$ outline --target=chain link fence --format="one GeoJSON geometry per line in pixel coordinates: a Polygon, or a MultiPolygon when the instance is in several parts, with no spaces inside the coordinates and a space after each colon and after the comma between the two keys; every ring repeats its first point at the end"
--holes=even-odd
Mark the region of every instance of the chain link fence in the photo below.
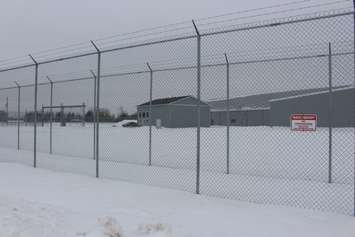
{"type": "Polygon", "coordinates": [[[183,190],[196,193],[256,203],[289,206],[354,215],[355,134],[354,47],[354,12],[348,1],[296,2],[165,26],[66,47],[31,55],[30,60],[18,59],[3,64],[1,68],[0,109],[1,150],[9,154],[9,149],[22,150],[15,160],[39,167],[50,168],[183,190]],[[302,121],[303,130],[316,126],[314,131],[299,131],[290,128],[293,117],[310,116],[316,120],[302,121]]]}

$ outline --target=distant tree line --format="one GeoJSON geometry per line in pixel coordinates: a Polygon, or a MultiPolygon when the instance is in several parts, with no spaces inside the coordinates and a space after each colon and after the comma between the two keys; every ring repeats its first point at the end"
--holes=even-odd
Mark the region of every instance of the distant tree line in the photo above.
{"type": "MultiPolygon", "coordinates": [[[[130,115],[121,107],[118,114],[111,113],[109,109],[105,108],[101,108],[99,115],[100,122],[119,122],[123,120],[134,120],[138,118],[136,113],[130,115]]],[[[64,122],[77,122],[82,121],[84,115],[80,112],[66,112],[62,115],[60,111],[56,112],[53,112],[53,116],[52,118],[53,122],[60,122],[64,120],[64,122]]],[[[50,111],[43,112],[45,113],[38,112],[38,122],[50,122],[50,111]]],[[[84,122],[94,122],[94,111],[91,109],[85,113],[84,118],[84,122]]],[[[23,119],[26,122],[34,122],[34,112],[26,112],[23,119]]]]}

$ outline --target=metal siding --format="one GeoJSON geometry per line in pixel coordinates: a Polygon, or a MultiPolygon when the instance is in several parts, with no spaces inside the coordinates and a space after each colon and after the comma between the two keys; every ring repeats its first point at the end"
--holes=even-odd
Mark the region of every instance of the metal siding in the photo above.
{"type": "MultiPolygon", "coordinates": [[[[171,126],[171,127],[176,128],[178,128],[197,127],[197,107],[193,106],[189,106],[169,105],[172,107],[171,126]]],[[[200,123],[201,127],[209,127],[210,125],[210,111],[209,107],[204,106],[200,108],[201,119],[200,123]]]]}
{"type": "MultiPolygon", "coordinates": [[[[290,126],[290,115],[298,113],[312,113],[317,114],[318,118],[318,126],[323,127],[328,127],[328,99],[329,93],[321,93],[323,94],[318,94],[299,97],[276,101],[271,101],[271,122],[272,126],[290,126]]],[[[333,91],[333,127],[352,127],[355,125],[354,121],[354,117],[352,113],[354,104],[353,103],[353,97],[354,89],[350,89],[346,90],[333,91]]]]}
{"type": "MultiPolygon", "coordinates": [[[[152,116],[152,124],[154,127],[157,119],[162,119],[162,127],[173,128],[180,128],[193,127],[197,127],[197,107],[195,106],[178,105],[172,104],[168,104],[166,105],[156,105],[152,106],[152,114],[149,115],[152,116]]],[[[200,108],[201,108],[201,127],[210,127],[210,111],[209,107],[203,104],[200,108]]],[[[138,106],[137,112],[149,112],[149,106],[138,106]]],[[[145,118],[148,121],[139,123],[140,125],[145,126],[149,126],[149,119],[145,118]]],[[[192,100],[195,102],[197,100],[192,100]]]]}
{"type": "MultiPolygon", "coordinates": [[[[270,121],[269,117],[270,111],[268,110],[246,110],[242,111],[230,111],[230,120],[231,120],[230,126],[268,126],[270,121]],[[231,121],[236,121],[234,123],[231,121]]],[[[225,111],[215,111],[211,113],[211,119],[213,120],[214,124],[215,125],[219,125],[226,126],[227,124],[227,115],[226,117],[227,112],[225,111]]]]}

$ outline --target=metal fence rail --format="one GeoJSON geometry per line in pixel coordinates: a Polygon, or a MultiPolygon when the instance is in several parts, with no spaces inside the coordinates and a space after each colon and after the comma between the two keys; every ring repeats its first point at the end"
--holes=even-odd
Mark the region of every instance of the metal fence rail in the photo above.
{"type": "Polygon", "coordinates": [[[200,19],[90,42],[86,44],[66,47],[30,55],[29,59],[13,60],[0,66],[1,87],[0,92],[0,130],[9,136],[0,138],[1,147],[33,151],[33,166],[61,168],[100,177],[107,177],[185,190],[196,193],[274,205],[285,205],[355,215],[355,147],[354,33],[354,11],[347,1],[330,1],[319,3],[315,0],[308,3],[295,2],[210,18],[200,19]],[[297,132],[290,129],[290,118],[296,114],[317,114],[317,129],[313,132],[297,132]],[[129,128],[121,126],[133,119],[139,127],[129,128]],[[40,120],[44,126],[37,126],[40,120]]]}

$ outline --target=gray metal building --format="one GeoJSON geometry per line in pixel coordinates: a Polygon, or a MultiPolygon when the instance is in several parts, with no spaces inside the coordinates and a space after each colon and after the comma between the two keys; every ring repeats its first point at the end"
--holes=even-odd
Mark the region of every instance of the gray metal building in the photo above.
{"type": "Polygon", "coordinates": [[[354,111],[355,107],[354,100],[354,88],[345,88],[341,89],[335,89],[332,93],[332,104],[329,103],[329,91],[305,94],[300,96],[295,96],[271,100],[270,103],[270,126],[290,126],[290,115],[299,113],[308,114],[317,114],[318,118],[317,126],[322,127],[328,127],[330,121],[333,127],[354,127],[355,125],[354,111]]]}
{"type": "Polygon", "coordinates": [[[151,112],[150,109],[150,102],[143,103],[137,106],[137,116],[138,124],[142,126],[149,126],[151,121],[151,125],[155,126],[158,120],[160,120],[163,127],[172,128],[178,128],[197,127],[197,105],[200,105],[200,112],[201,116],[200,125],[202,127],[209,127],[211,119],[210,118],[210,109],[209,105],[203,102],[192,96],[181,96],[183,97],[162,98],[153,100],[152,105],[151,112]]]}
{"type": "MultiPolygon", "coordinates": [[[[354,89],[342,86],[333,88],[332,97],[332,105],[330,108],[329,99],[329,88],[320,88],[264,94],[235,98],[229,100],[230,122],[230,126],[290,126],[290,116],[293,114],[317,114],[318,118],[318,126],[325,127],[331,122],[333,127],[352,127],[355,125],[354,112],[354,89]],[[329,116],[331,111],[332,117],[329,116]]],[[[227,100],[209,102],[211,109],[211,124],[216,125],[227,125],[227,100]]]]}
{"type": "MultiPolygon", "coordinates": [[[[233,126],[268,126],[270,123],[270,109],[268,108],[261,108],[257,109],[237,110],[234,109],[230,110],[230,125],[233,126]]],[[[226,125],[227,117],[227,112],[224,110],[220,111],[216,110],[212,110],[211,113],[211,125],[226,125]]]]}

